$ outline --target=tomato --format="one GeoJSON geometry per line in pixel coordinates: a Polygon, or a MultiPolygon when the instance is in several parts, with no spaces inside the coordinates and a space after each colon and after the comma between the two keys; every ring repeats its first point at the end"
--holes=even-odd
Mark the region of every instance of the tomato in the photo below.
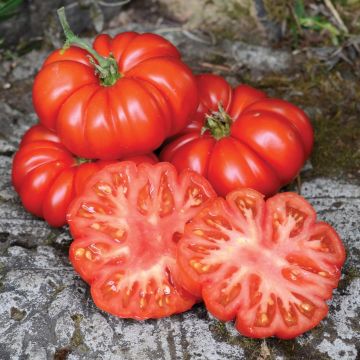
{"type": "Polygon", "coordinates": [[[180,59],[180,55],[176,47],[159,35],[147,33],[125,32],[112,37],[104,34],[99,35],[94,41],[93,48],[89,46],[86,50],[73,46],[65,50],[56,50],[46,60],[36,77],[33,88],[33,104],[42,124],[49,129],[56,131],[65,147],[78,156],[86,158],[107,159],[114,160],[125,156],[150,152],[160,146],[165,138],[178,132],[185,127],[198,104],[196,83],[191,71],[180,59]]]}
{"type": "Polygon", "coordinates": [[[221,197],[211,201],[186,227],[178,248],[178,261],[181,271],[181,281],[185,288],[197,296],[202,296],[209,311],[220,320],[227,321],[236,318],[236,327],[241,334],[251,337],[260,338],[274,335],[280,338],[292,338],[316,326],[327,313],[328,309],[325,301],[332,296],[332,289],[337,286],[340,276],[340,271],[345,259],[345,252],[342,243],[334,229],[324,222],[316,222],[316,213],[310,204],[302,197],[293,193],[279,193],[265,202],[262,195],[254,190],[244,188],[230,193],[225,200],[221,197]]]}
{"type": "Polygon", "coordinates": [[[246,85],[240,85],[233,89],[224,79],[215,75],[205,74],[197,76],[197,80],[200,103],[196,113],[187,128],[164,148],[160,156],[161,161],[169,161],[179,170],[189,168],[205,176],[210,182],[218,194],[224,196],[229,192],[240,187],[249,187],[257,190],[266,195],[271,195],[277,192],[280,187],[292,181],[297,175],[311,152],[313,144],[313,130],[309,120],[303,111],[290,103],[283,100],[268,98],[265,93],[246,85]],[[203,126],[206,132],[202,134],[203,126]]]}
{"type": "Polygon", "coordinates": [[[91,285],[91,293],[95,303],[99,308],[119,317],[142,319],[163,317],[189,309],[194,303],[196,298],[183,289],[178,283],[178,266],[175,259],[177,242],[183,231],[184,226],[215,194],[209,183],[201,176],[191,171],[186,171],[178,175],[174,167],[168,163],[160,163],[153,165],[143,163],[136,167],[133,162],[122,162],[117,164],[108,166],[94,175],[88,182],[84,190],[74,201],[69,210],[68,221],[74,240],[70,248],[70,259],[75,269],[85,281],[91,285]]]}
{"type": "MultiPolygon", "coordinates": [[[[14,157],[12,171],[12,181],[15,189],[19,194],[23,204],[26,209],[33,214],[44,219],[52,226],[63,226],[66,222],[66,212],[70,202],[74,197],[82,188],[88,177],[106,165],[113,162],[107,161],[90,162],[87,160],[74,157],[61,143],[60,139],[55,133],[40,125],[36,125],[27,131],[22,140],[19,150],[14,157]]],[[[146,162],[153,163],[158,162],[154,154],[147,155],[128,157],[128,159],[136,162],[146,162]]]]}

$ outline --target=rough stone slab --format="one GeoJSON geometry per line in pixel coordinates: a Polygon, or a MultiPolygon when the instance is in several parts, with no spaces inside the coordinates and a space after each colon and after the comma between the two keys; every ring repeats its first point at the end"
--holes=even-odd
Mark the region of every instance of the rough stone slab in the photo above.
{"type": "MultiPolygon", "coordinates": [[[[315,329],[292,341],[283,341],[275,339],[251,340],[241,336],[234,330],[232,322],[224,325],[209,315],[201,303],[186,313],[159,320],[138,321],[118,319],[97,309],[91,299],[88,287],[73,270],[67,259],[67,250],[70,239],[65,229],[54,231],[42,222],[28,217],[17,201],[10,205],[19,216],[13,220],[12,230],[23,228],[22,235],[25,245],[29,239],[30,248],[26,248],[17,242],[9,241],[0,258],[0,267],[2,275],[0,289],[0,359],[17,359],[27,353],[31,359],[52,359],[55,354],[66,354],[68,359],[248,359],[264,358],[285,359],[345,359],[354,360],[358,357],[360,341],[358,315],[360,310],[359,245],[360,187],[337,180],[325,179],[315,179],[302,185],[303,194],[319,212],[319,219],[328,221],[335,226],[347,247],[348,257],[340,284],[329,304],[330,308],[328,317],[315,329]],[[34,230],[39,231],[37,242],[33,236],[34,230]]],[[[1,217],[0,224],[1,233],[9,226],[1,217]]],[[[5,202],[6,206],[14,199],[5,202]]]]}
{"type": "Polygon", "coordinates": [[[170,41],[179,48],[183,58],[196,72],[208,72],[213,71],[206,67],[211,62],[219,63],[219,65],[226,66],[230,69],[231,68],[244,66],[251,70],[262,73],[270,72],[289,71],[294,65],[295,59],[289,52],[282,50],[278,50],[263,46],[257,45],[251,45],[241,41],[229,41],[227,40],[215,42],[213,38],[204,33],[194,31],[190,31],[177,26],[156,26],[149,24],[128,23],[126,27],[118,27],[104,32],[113,36],[124,31],[151,32],[157,33],[170,41]]]}

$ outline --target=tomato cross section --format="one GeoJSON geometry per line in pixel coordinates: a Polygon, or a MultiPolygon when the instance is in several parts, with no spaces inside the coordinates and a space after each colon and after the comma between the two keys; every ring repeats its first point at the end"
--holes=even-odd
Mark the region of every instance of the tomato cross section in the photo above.
{"type": "Polygon", "coordinates": [[[220,197],[214,200],[187,226],[183,237],[179,243],[178,259],[182,272],[182,282],[189,291],[198,296],[202,296],[209,311],[220,319],[226,321],[236,318],[236,327],[242,334],[253,337],[265,337],[275,335],[281,338],[292,338],[316,326],[328,311],[325,300],[329,299],[340,278],[340,269],[345,259],[344,248],[337,234],[331,226],[322,222],[316,222],[316,213],[306,200],[294,193],[281,193],[264,202],[262,195],[254,190],[242,189],[229,194],[226,201],[220,197]]]}
{"type": "Polygon", "coordinates": [[[75,268],[86,282],[91,285],[91,291],[94,301],[98,307],[114,315],[139,319],[157,318],[188,310],[197,299],[181,287],[178,280],[178,266],[176,262],[176,251],[177,243],[185,225],[215,194],[208,182],[198,174],[187,170],[179,175],[171,164],[161,163],[156,165],[142,164],[138,166],[131,162],[123,162],[108,166],[91,178],[83,192],[72,205],[68,217],[71,232],[74,238],[70,251],[70,258],[75,268]]]}

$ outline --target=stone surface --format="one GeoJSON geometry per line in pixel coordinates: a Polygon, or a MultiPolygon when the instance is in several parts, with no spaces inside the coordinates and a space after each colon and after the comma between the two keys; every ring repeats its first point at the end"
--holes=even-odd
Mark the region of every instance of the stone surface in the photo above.
{"type": "Polygon", "coordinates": [[[251,37],[251,42],[261,43],[266,40],[275,41],[280,39],[280,26],[270,19],[268,15],[264,0],[229,0],[225,1],[221,0],[189,0],[185,1],[179,0],[154,0],[162,6],[168,16],[181,22],[186,29],[201,29],[212,32],[216,36],[223,38],[225,35],[234,39],[247,40],[251,37]]]}
{"type": "MultiPolygon", "coordinates": [[[[7,216],[0,219],[0,234],[9,234],[0,259],[1,282],[0,289],[0,359],[16,359],[27,353],[30,359],[49,359],[64,353],[70,359],[238,359],[260,358],[262,352],[266,358],[285,359],[341,359],[356,359],[359,353],[359,329],[358,316],[360,309],[359,293],[360,289],[360,265],[359,260],[360,248],[358,224],[356,220],[360,214],[360,187],[340,181],[322,178],[303,183],[303,195],[315,206],[321,220],[326,220],[337,229],[345,244],[348,256],[339,288],[334,293],[328,317],[315,329],[294,340],[286,341],[271,339],[264,341],[249,340],[237,334],[231,323],[224,325],[208,315],[202,304],[185,313],[160,320],[138,321],[117,319],[97,309],[91,299],[88,287],[73,270],[67,259],[67,250],[70,239],[65,230],[53,231],[40,221],[34,220],[21,209],[12,190],[8,190],[7,200],[2,204],[1,211],[16,214],[11,225],[7,216]],[[17,240],[19,228],[22,232],[23,243],[17,240]]],[[[2,187],[8,188],[10,184],[7,178],[2,187]]],[[[8,167],[2,173],[8,178],[8,167]]]]}
{"type": "Polygon", "coordinates": [[[123,5],[113,6],[106,6],[106,4],[110,4],[121,3],[116,0],[109,0],[100,2],[89,0],[54,0],[50,1],[36,0],[19,2],[20,6],[16,9],[13,16],[9,19],[0,22],[0,37],[3,44],[12,46],[23,50],[27,46],[35,46],[46,37],[54,38],[58,29],[58,22],[56,14],[56,9],[64,6],[66,10],[67,16],[75,32],[80,32],[85,30],[94,29],[101,31],[103,27],[114,15],[114,10],[119,11],[123,5]]]}
{"type": "MultiPolygon", "coordinates": [[[[37,121],[31,106],[31,87],[32,79],[47,51],[34,51],[21,58],[1,63],[0,114],[0,359],[74,359],[170,359],[241,359],[358,359],[360,355],[360,329],[359,324],[360,302],[360,232],[358,224],[360,213],[360,181],[337,178],[309,177],[302,185],[302,194],[313,204],[319,215],[319,219],[327,221],[336,228],[343,240],[347,250],[347,259],[340,284],[329,304],[329,315],[319,326],[294,340],[282,341],[277,339],[253,340],[240,336],[234,329],[232,323],[222,324],[207,313],[203,305],[199,304],[186,313],[159,320],[138,321],[118,319],[98,310],[92,302],[88,287],[73,270],[66,256],[71,239],[66,228],[53,229],[24,211],[10,181],[11,158],[24,131],[37,121]]],[[[202,34],[173,31],[160,26],[155,28],[178,45],[182,51],[186,60],[198,71],[214,70],[224,74],[233,83],[238,81],[237,66],[244,66],[256,72],[270,73],[292,71],[293,55],[284,51],[255,46],[246,46],[240,42],[223,42],[215,44],[202,34]],[[263,60],[254,61],[256,57],[263,60]]],[[[154,30],[154,25],[127,24],[127,29],[154,30]]],[[[306,171],[311,173],[312,169],[309,165],[306,171]]]]}

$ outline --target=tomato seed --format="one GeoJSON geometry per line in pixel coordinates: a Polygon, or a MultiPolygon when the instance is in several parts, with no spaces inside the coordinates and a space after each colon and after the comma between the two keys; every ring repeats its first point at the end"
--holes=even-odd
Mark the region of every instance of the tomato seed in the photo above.
{"type": "Polygon", "coordinates": [[[81,258],[84,254],[85,253],[85,249],[83,248],[79,248],[75,250],[75,258],[77,259],[81,258]]]}
{"type": "Polygon", "coordinates": [[[323,277],[328,277],[329,274],[327,272],[321,271],[317,273],[319,274],[318,275],[322,276],[323,277]]]}
{"type": "Polygon", "coordinates": [[[158,298],[157,302],[159,306],[159,307],[163,307],[163,297],[162,296],[158,298]]]}
{"type": "Polygon", "coordinates": [[[195,270],[199,270],[201,267],[202,266],[201,263],[196,261],[197,260],[192,259],[191,261],[190,259],[190,263],[189,261],[191,268],[192,266],[195,270]]]}
{"type": "Polygon", "coordinates": [[[139,305],[141,309],[144,309],[145,308],[147,304],[145,298],[142,297],[139,302],[139,305]]]}
{"type": "Polygon", "coordinates": [[[106,196],[112,194],[112,190],[110,186],[111,185],[109,185],[105,183],[99,182],[93,186],[93,188],[96,194],[101,197],[106,196]]]}
{"type": "Polygon", "coordinates": [[[308,303],[306,303],[304,302],[300,304],[301,307],[304,311],[308,312],[312,310],[313,306],[308,303]]]}
{"type": "Polygon", "coordinates": [[[96,223],[92,223],[94,224],[90,224],[92,225],[90,226],[92,229],[99,230],[100,228],[100,224],[96,223]]]}
{"type": "Polygon", "coordinates": [[[284,319],[287,325],[290,326],[295,325],[297,322],[296,318],[289,312],[285,312],[285,314],[284,319]]]}
{"type": "Polygon", "coordinates": [[[268,325],[270,321],[268,315],[265,313],[261,313],[257,320],[258,320],[257,323],[258,326],[266,326],[268,325]]]}
{"type": "Polygon", "coordinates": [[[92,252],[88,250],[86,250],[85,253],[85,258],[86,258],[91,261],[93,260],[92,252]]]}

